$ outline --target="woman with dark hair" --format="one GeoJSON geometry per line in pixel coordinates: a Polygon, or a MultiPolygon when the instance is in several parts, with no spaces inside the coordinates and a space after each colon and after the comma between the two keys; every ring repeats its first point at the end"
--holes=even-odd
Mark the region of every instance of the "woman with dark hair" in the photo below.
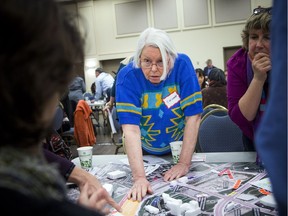
{"type": "Polygon", "coordinates": [[[226,81],[224,72],[221,69],[217,68],[213,68],[210,72],[208,76],[208,87],[202,89],[202,96],[203,108],[210,104],[218,104],[223,106],[227,108],[227,95],[226,86],[227,82],[226,81]]]}
{"type": "Polygon", "coordinates": [[[197,68],[195,69],[199,84],[201,89],[203,89],[207,87],[206,78],[205,80],[204,72],[201,68],[197,68]]]}

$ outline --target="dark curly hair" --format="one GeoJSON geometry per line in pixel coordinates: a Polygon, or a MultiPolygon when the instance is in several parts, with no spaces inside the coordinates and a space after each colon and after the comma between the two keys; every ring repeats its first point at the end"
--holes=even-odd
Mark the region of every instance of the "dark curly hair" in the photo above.
{"type": "Polygon", "coordinates": [[[226,85],[227,83],[225,76],[225,75],[224,71],[218,68],[213,68],[210,72],[208,76],[208,80],[213,81],[215,81],[222,84],[222,85],[226,85]]]}
{"type": "Polygon", "coordinates": [[[83,40],[72,20],[58,4],[52,0],[2,0],[0,10],[0,24],[2,31],[0,35],[0,114],[1,124],[0,122],[1,145],[16,145],[25,146],[34,145],[41,140],[45,136],[47,129],[47,123],[42,120],[43,113],[48,101],[57,94],[62,95],[75,75],[73,70],[74,64],[78,61],[83,61],[84,56],[83,47],[83,40]]]}

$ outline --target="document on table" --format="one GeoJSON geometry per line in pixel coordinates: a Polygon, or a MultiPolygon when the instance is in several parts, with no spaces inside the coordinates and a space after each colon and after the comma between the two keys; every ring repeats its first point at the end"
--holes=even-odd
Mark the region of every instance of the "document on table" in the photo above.
{"type": "MultiPolygon", "coordinates": [[[[160,167],[160,164],[169,164],[169,161],[166,160],[162,158],[156,156],[150,155],[144,155],[143,158],[143,162],[146,176],[147,176],[152,173],[160,167]]],[[[125,159],[121,159],[121,162],[127,165],[129,165],[129,163],[128,158],[123,158],[125,159]]]]}
{"type": "Polygon", "coordinates": [[[251,185],[253,185],[257,187],[262,188],[268,191],[272,192],[272,186],[269,178],[264,178],[258,181],[252,182],[251,185]]]}
{"type": "MultiPolygon", "coordinates": [[[[169,164],[169,161],[166,160],[162,158],[156,156],[150,155],[145,155],[143,156],[143,160],[144,166],[146,166],[160,164],[169,164]]],[[[129,163],[128,158],[125,158],[120,160],[121,162],[127,165],[129,165],[129,163]]]]}
{"type": "Polygon", "coordinates": [[[196,153],[194,153],[192,157],[192,160],[190,161],[195,162],[205,162],[206,160],[206,155],[202,155],[204,154],[200,155],[196,153]]]}

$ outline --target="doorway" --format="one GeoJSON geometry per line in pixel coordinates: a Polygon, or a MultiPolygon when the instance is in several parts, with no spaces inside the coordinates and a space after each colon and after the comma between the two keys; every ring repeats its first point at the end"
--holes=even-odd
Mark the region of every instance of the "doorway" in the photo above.
{"type": "Polygon", "coordinates": [[[239,49],[242,47],[240,46],[234,46],[230,47],[225,47],[223,48],[224,64],[224,71],[228,70],[227,69],[227,62],[232,55],[239,49]]]}

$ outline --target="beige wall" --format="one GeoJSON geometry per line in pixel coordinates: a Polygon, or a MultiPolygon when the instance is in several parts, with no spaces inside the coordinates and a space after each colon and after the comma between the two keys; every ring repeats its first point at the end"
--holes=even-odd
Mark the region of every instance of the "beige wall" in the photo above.
{"type": "MultiPolygon", "coordinates": [[[[125,58],[126,56],[131,55],[134,51],[139,34],[117,37],[116,30],[114,7],[114,3],[129,2],[134,0],[117,0],[113,1],[107,0],[93,0],[88,1],[81,1],[76,4],[64,4],[69,11],[79,13],[83,19],[79,21],[79,25],[82,32],[86,32],[86,44],[85,49],[86,55],[85,78],[88,89],[90,88],[91,84],[95,79],[94,69],[99,66],[103,66],[102,61],[125,58]]],[[[205,62],[209,57],[213,60],[213,64],[218,67],[224,69],[224,63],[223,48],[237,46],[241,45],[241,40],[240,36],[245,20],[227,25],[214,25],[213,15],[211,21],[211,26],[203,28],[187,29],[182,29],[182,24],[183,18],[179,9],[179,5],[181,6],[183,0],[175,0],[178,6],[177,13],[178,11],[179,28],[172,31],[167,31],[174,42],[179,52],[187,53],[195,67],[204,68],[205,62]]],[[[259,5],[266,7],[272,5],[272,0],[245,0],[241,1],[249,1],[252,9],[259,5]]],[[[153,21],[153,16],[151,16],[151,8],[148,6],[149,26],[153,21]]],[[[212,14],[214,13],[212,7],[215,0],[208,0],[212,14]]],[[[118,70],[114,61],[110,61],[114,63],[111,67],[107,66],[110,70],[118,70]]],[[[148,5],[151,0],[147,0],[148,5]]],[[[200,11],[199,16],[202,16],[200,11]]]]}

